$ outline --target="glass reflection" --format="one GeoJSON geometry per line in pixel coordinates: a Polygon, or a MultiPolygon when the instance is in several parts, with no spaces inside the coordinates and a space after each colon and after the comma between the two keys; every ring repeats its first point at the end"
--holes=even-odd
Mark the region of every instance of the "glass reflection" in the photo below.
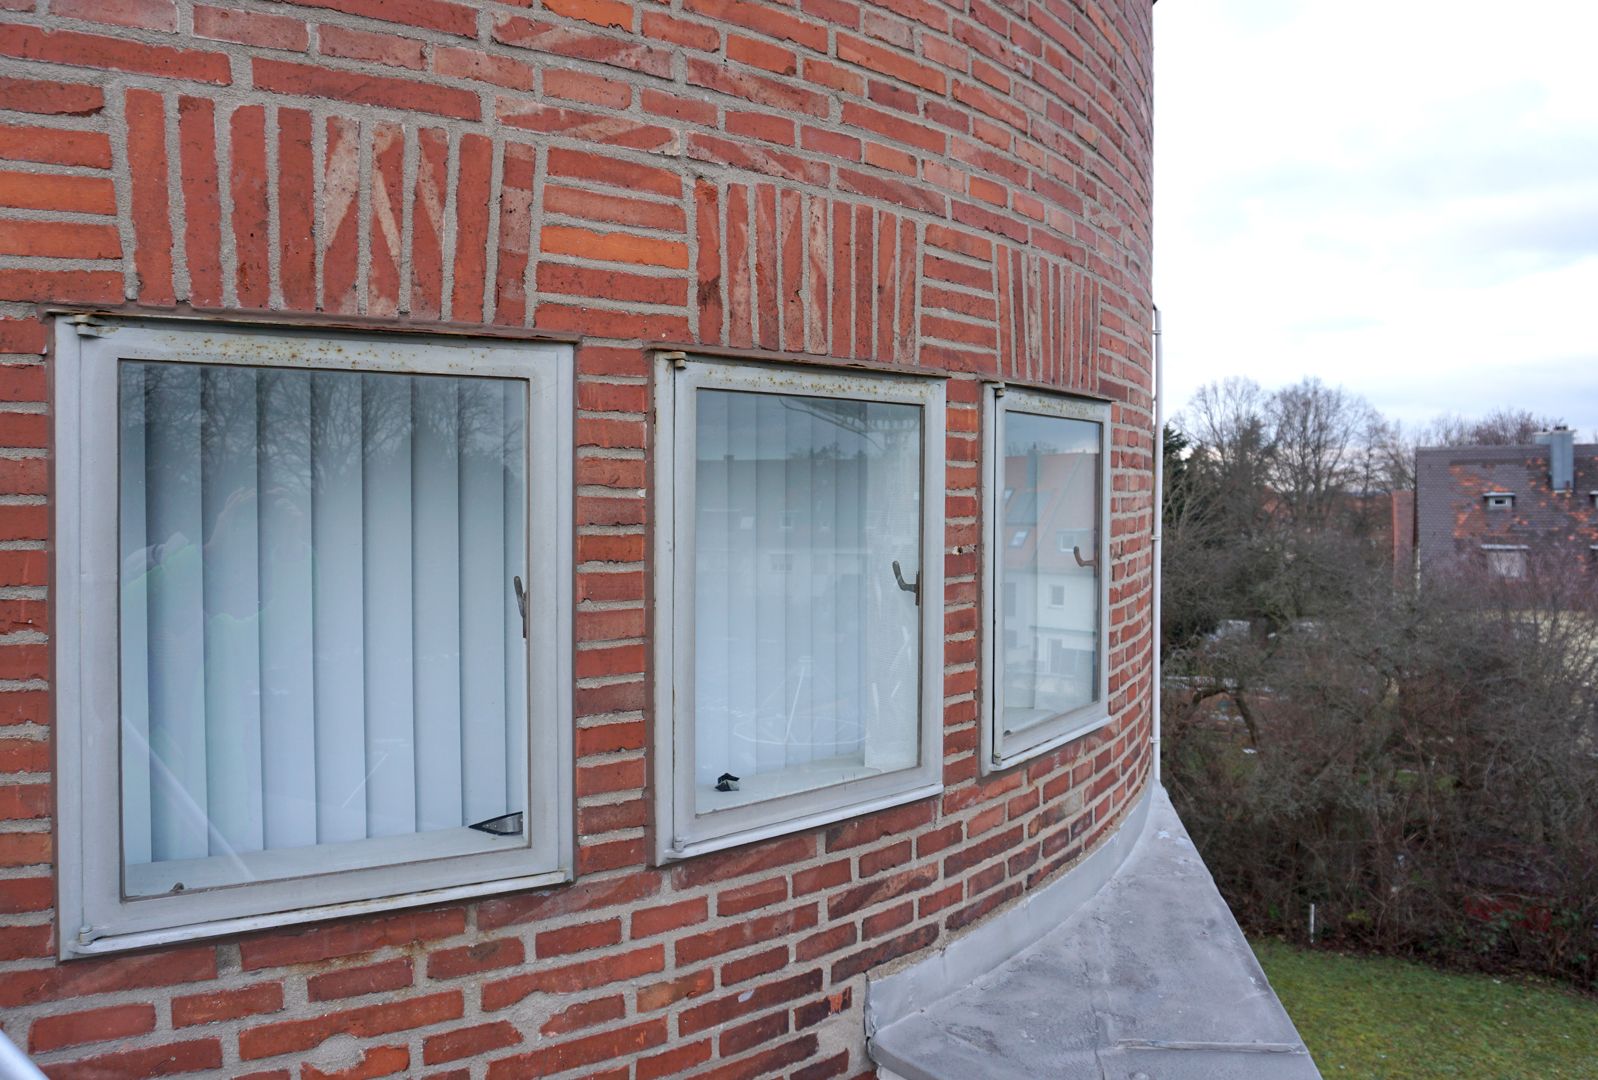
{"type": "Polygon", "coordinates": [[[123,842],[129,894],[286,876],[305,869],[254,855],[442,831],[524,808],[527,652],[511,579],[526,576],[525,384],[507,380],[126,361],[119,365],[122,768],[123,842]]]}
{"type": "Polygon", "coordinates": [[[894,562],[909,583],[920,573],[921,417],[918,406],[704,389],[698,392],[695,530],[695,789],[700,813],[912,766],[918,761],[920,639],[916,599],[895,580],[894,562]]]}
{"type": "Polygon", "coordinates": [[[1098,527],[1101,425],[1093,422],[1010,411],[1005,413],[1002,501],[996,536],[1001,562],[1000,611],[1004,731],[1013,734],[1095,702],[1097,696],[1099,607],[1098,527]]]}

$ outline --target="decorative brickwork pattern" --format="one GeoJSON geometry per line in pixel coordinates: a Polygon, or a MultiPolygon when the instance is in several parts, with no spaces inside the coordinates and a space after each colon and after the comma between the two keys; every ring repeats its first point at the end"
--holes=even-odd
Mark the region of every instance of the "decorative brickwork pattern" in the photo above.
{"type": "Polygon", "coordinates": [[[0,1011],[0,1025],[54,1076],[429,1077],[852,1077],[870,1073],[862,1022],[866,974],[920,957],[1066,869],[1107,833],[1147,782],[1150,684],[1150,2],[1143,0],[182,0],[0,0],[0,1011]],[[577,881],[564,887],[98,960],[55,962],[53,870],[48,307],[52,306],[534,336],[577,341],[576,568],[577,881]],[[949,372],[943,796],[664,868],[650,867],[648,759],[667,722],[649,712],[651,354],[660,346],[949,372]],[[978,779],[981,378],[1077,390],[1113,401],[1110,727],[1013,770],[978,779]]]}

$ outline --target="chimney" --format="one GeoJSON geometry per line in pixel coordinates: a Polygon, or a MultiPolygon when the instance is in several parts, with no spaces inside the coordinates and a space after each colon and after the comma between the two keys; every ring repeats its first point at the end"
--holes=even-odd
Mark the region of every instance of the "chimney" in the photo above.
{"type": "Polygon", "coordinates": [[[1558,427],[1551,431],[1539,433],[1535,436],[1535,443],[1549,447],[1550,465],[1550,483],[1554,492],[1570,492],[1574,487],[1574,432],[1567,427],[1558,427]]]}

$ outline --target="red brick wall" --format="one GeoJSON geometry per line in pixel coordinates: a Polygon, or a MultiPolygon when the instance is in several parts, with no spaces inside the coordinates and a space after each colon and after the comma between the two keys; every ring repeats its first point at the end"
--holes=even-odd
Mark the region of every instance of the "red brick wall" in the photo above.
{"type": "Polygon", "coordinates": [[[1150,447],[1150,4],[1145,0],[796,0],[791,4],[734,0],[293,0],[0,0],[0,468],[0,1024],[56,1075],[465,1076],[853,1076],[869,1071],[861,1021],[867,971],[924,954],[1068,867],[1113,825],[1148,777],[1150,447]],[[578,338],[576,695],[579,880],[567,887],[102,960],[54,962],[52,855],[47,304],[179,313],[265,313],[282,321],[467,328],[578,338]],[[944,796],[661,869],[649,867],[649,584],[649,347],[664,344],[949,370],[944,796]],[[1114,407],[1111,726],[999,776],[978,780],[979,376],[994,376],[1104,395],[1114,407]]]}

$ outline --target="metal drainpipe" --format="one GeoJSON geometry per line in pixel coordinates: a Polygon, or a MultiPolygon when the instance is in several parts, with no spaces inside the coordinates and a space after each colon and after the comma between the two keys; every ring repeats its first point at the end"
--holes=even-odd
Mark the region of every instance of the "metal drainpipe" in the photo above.
{"type": "Polygon", "coordinates": [[[1164,474],[1163,452],[1164,436],[1163,347],[1161,313],[1157,305],[1153,308],[1154,378],[1154,456],[1153,473],[1154,495],[1152,534],[1153,611],[1152,618],[1153,663],[1151,751],[1153,756],[1153,777],[1156,785],[1161,784],[1162,666],[1161,629],[1162,611],[1162,565],[1164,474]]]}
{"type": "Polygon", "coordinates": [[[6,1037],[4,1033],[0,1031],[0,1076],[8,1080],[45,1080],[44,1075],[20,1049],[6,1037]]]}

